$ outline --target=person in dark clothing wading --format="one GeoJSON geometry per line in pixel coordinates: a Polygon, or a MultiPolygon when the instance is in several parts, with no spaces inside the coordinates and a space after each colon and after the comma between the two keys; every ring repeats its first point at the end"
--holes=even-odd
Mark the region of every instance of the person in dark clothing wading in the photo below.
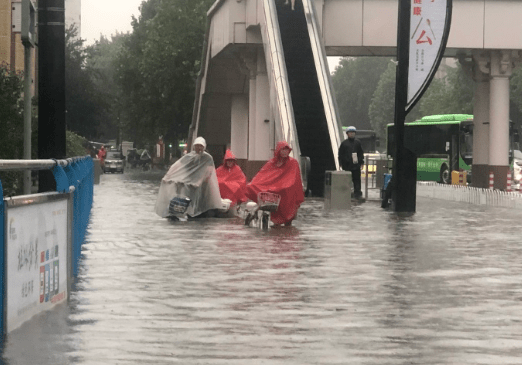
{"type": "Polygon", "coordinates": [[[341,143],[338,153],[339,163],[344,171],[351,171],[354,190],[354,198],[362,198],[361,185],[361,169],[364,164],[364,153],[360,141],[355,138],[356,133],[356,129],[354,126],[350,126],[346,131],[348,138],[341,143]]]}

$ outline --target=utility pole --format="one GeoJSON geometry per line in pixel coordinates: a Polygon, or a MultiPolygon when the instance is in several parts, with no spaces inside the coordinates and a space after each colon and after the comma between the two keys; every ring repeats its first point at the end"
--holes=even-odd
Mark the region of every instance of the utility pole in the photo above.
{"type": "Polygon", "coordinates": [[[394,187],[392,198],[394,210],[398,212],[415,212],[416,206],[416,156],[404,146],[404,124],[407,113],[406,109],[408,88],[409,50],[411,6],[411,0],[399,0],[399,12],[397,44],[398,56],[398,63],[396,75],[395,110],[395,116],[394,120],[395,128],[395,151],[393,163],[393,173],[394,187]]]}
{"type": "Polygon", "coordinates": [[[395,112],[395,152],[393,164],[393,179],[392,206],[395,211],[413,213],[416,208],[416,181],[417,157],[414,152],[405,147],[405,118],[408,113],[422,96],[434,77],[444,53],[448,38],[451,24],[452,0],[425,1],[417,0],[399,0],[398,14],[397,51],[398,65],[396,79],[395,112]]]}
{"type": "MultiPolygon", "coordinates": [[[[21,39],[24,46],[24,149],[23,158],[27,160],[31,160],[31,153],[32,149],[31,142],[32,128],[31,124],[32,118],[32,95],[31,91],[32,79],[32,49],[36,46],[35,7],[31,0],[22,0],[22,20],[21,39]]],[[[31,176],[31,170],[24,170],[23,175],[23,191],[25,196],[31,194],[32,181],[31,176]]]]}
{"type": "MultiPolygon", "coordinates": [[[[38,55],[39,83],[39,94],[38,103],[39,107],[38,122],[38,159],[62,159],[66,157],[65,86],[65,15],[64,0],[39,0],[38,11],[38,37],[39,51],[38,55]]],[[[51,171],[40,171],[39,176],[39,192],[54,191],[56,184],[51,171]]]]}

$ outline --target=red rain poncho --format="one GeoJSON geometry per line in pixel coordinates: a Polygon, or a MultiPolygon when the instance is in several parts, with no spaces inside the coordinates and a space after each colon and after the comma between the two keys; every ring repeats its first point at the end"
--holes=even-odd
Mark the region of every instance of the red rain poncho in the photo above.
{"type": "Polygon", "coordinates": [[[232,206],[238,203],[247,201],[247,198],[245,194],[246,188],[246,178],[240,167],[235,163],[236,157],[230,150],[227,150],[225,154],[223,163],[216,171],[221,197],[223,199],[228,199],[232,201],[232,206]],[[226,165],[229,160],[234,161],[234,166],[230,168],[226,165]]]}
{"type": "Polygon", "coordinates": [[[252,200],[257,202],[257,194],[262,191],[275,193],[280,195],[281,199],[278,210],[271,214],[271,220],[276,224],[282,224],[290,222],[295,218],[298,208],[304,200],[304,195],[299,165],[297,161],[291,157],[282,158],[280,155],[281,150],[286,147],[290,148],[287,142],[282,141],[277,143],[273,158],[266,163],[247,186],[247,197],[252,200]]]}

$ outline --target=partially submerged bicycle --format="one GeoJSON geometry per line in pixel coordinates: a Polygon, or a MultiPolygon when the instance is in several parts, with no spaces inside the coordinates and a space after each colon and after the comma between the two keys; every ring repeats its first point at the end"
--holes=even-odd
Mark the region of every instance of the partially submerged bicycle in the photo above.
{"type": "Polygon", "coordinates": [[[277,210],[280,202],[281,196],[277,194],[269,192],[260,192],[257,197],[258,203],[252,202],[247,203],[246,208],[247,214],[245,220],[245,225],[249,226],[253,223],[256,227],[257,225],[260,229],[267,230],[269,227],[271,213],[277,210]]]}

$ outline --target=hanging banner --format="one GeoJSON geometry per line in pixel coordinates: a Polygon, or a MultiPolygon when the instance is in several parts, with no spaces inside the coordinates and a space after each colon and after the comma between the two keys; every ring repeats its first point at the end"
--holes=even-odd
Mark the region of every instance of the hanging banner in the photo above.
{"type": "Polygon", "coordinates": [[[410,27],[409,52],[408,86],[406,112],[410,110],[420,98],[431,81],[437,70],[445,50],[449,33],[451,21],[452,0],[406,0],[411,2],[410,27]]]}

